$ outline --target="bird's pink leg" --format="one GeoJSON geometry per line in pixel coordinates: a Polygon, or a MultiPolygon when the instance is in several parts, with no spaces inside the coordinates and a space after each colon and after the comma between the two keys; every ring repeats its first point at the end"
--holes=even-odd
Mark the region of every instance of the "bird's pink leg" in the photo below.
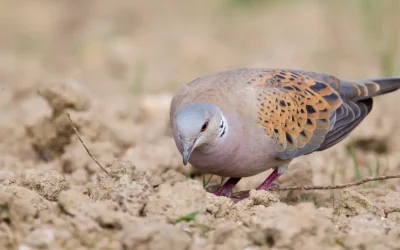
{"type": "Polygon", "coordinates": [[[257,189],[258,190],[268,190],[276,186],[278,185],[273,182],[278,179],[283,173],[283,171],[279,171],[279,168],[275,168],[274,170],[267,178],[257,189]]]}
{"type": "Polygon", "coordinates": [[[231,197],[231,194],[232,196],[234,186],[239,182],[241,178],[230,178],[215,192],[214,193],[215,195],[220,196],[231,197]]]}
{"type": "MultiPolygon", "coordinates": [[[[287,166],[280,166],[282,167],[275,168],[273,171],[267,178],[257,189],[258,190],[268,190],[274,187],[279,186],[273,182],[279,178],[279,177],[287,171],[287,166]]],[[[218,196],[222,196],[231,197],[232,195],[232,190],[235,185],[239,182],[241,178],[230,178],[220,189],[213,193],[218,196]]],[[[237,197],[234,198],[234,201],[237,202],[244,199],[249,197],[249,192],[244,192],[246,193],[241,194],[237,197]]]]}
{"type": "MultiPolygon", "coordinates": [[[[276,180],[286,171],[287,167],[283,167],[281,168],[276,168],[267,178],[256,190],[268,190],[274,187],[279,186],[273,182],[276,180]]],[[[249,192],[246,192],[234,198],[234,201],[237,202],[249,197],[249,192]]]]}

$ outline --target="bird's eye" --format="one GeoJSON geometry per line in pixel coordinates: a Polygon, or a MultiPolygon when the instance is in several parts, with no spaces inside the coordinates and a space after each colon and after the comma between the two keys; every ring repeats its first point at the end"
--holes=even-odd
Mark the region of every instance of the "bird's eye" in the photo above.
{"type": "Polygon", "coordinates": [[[208,125],[209,122],[207,120],[203,125],[201,129],[201,132],[205,131],[207,129],[208,125]]]}

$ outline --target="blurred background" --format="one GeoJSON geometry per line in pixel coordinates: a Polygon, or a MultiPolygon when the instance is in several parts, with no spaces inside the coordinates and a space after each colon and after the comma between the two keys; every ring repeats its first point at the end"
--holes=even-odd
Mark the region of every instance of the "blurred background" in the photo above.
{"type": "MultiPolygon", "coordinates": [[[[107,91],[111,88],[123,89],[132,93],[173,91],[183,84],[198,76],[229,68],[240,67],[272,67],[299,68],[325,72],[348,78],[370,77],[400,74],[400,2],[395,0],[358,0],[354,1],[336,0],[306,0],[300,1],[280,0],[215,0],[121,1],[61,0],[57,1],[41,0],[31,1],[13,0],[0,0],[0,69],[2,73],[2,85],[11,80],[3,75],[26,73],[35,78],[35,71],[40,70],[52,76],[73,78],[107,91]]],[[[13,79],[14,85],[19,83],[13,79]]]]}

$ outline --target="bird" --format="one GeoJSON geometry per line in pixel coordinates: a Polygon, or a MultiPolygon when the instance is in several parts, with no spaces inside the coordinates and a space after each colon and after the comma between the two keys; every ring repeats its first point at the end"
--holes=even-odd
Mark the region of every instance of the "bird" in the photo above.
{"type": "Polygon", "coordinates": [[[293,159],[330,148],[344,139],[360,124],[373,108],[373,98],[400,89],[400,77],[386,77],[351,80],[341,79],[333,75],[297,69],[267,68],[237,68],[219,71],[197,78],[182,86],[172,98],[170,106],[170,124],[175,144],[182,157],[184,165],[189,164],[203,172],[229,178],[214,194],[218,196],[231,197],[235,186],[242,178],[253,176],[271,169],[272,173],[258,186],[256,190],[268,190],[276,186],[275,181],[286,172],[293,159]]]}

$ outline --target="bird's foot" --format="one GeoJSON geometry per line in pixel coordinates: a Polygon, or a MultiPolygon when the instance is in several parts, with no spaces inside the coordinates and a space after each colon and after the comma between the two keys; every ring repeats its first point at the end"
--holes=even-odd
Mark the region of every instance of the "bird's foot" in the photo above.
{"type": "Polygon", "coordinates": [[[231,197],[231,196],[233,192],[232,188],[222,186],[216,191],[212,192],[214,195],[218,196],[231,197]]]}
{"type": "MultiPolygon", "coordinates": [[[[236,203],[244,199],[249,198],[250,194],[250,191],[240,191],[242,192],[235,193],[233,196],[231,195],[232,200],[236,203]]],[[[255,190],[268,190],[276,188],[279,188],[279,186],[278,184],[272,183],[269,187],[264,187],[262,188],[260,187],[255,190]]]]}
{"type": "Polygon", "coordinates": [[[220,187],[217,191],[213,192],[212,193],[218,196],[231,197],[232,195],[234,186],[238,183],[241,178],[231,178],[229,179],[220,187]]]}
{"type": "Polygon", "coordinates": [[[274,183],[283,173],[282,172],[279,168],[276,168],[267,178],[257,189],[258,190],[270,190],[270,189],[278,187],[278,185],[274,183]]]}
{"type": "Polygon", "coordinates": [[[264,190],[266,191],[272,189],[279,188],[279,185],[275,183],[272,183],[268,186],[264,186],[266,187],[262,186],[258,187],[257,190],[264,190]]]}
{"type": "Polygon", "coordinates": [[[249,197],[250,193],[250,191],[248,190],[246,191],[242,191],[234,194],[234,196],[231,196],[231,200],[232,199],[234,203],[236,203],[249,197]]]}

